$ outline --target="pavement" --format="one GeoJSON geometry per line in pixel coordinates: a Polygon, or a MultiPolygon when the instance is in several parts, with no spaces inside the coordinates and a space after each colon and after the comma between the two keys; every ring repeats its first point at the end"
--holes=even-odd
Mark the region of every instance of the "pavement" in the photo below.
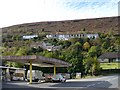
{"type": "Polygon", "coordinates": [[[52,82],[44,83],[37,83],[29,84],[26,82],[21,81],[17,81],[3,82],[2,87],[2,88],[6,90],[6,89],[10,88],[8,89],[13,89],[11,90],[18,88],[16,89],[22,88],[20,89],[25,89],[30,88],[28,89],[32,88],[30,89],[35,88],[33,89],[37,88],[36,89],[40,88],[40,90],[44,89],[51,90],[65,90],[63,89],[68,90],[78,90],[80,89],[85,90],[89,89],[87,90],[98,90],[100,89],[105,90],[109,89],[107,90],[116,90],[118,89],[120,85],[119,80],[120,76],[116,75],[111,75],[107,76],[104,76],[96,78],[82,79],[70,79],[68,80],[64,83],[58,82],[60,83],[50,83],[52,82]]]}

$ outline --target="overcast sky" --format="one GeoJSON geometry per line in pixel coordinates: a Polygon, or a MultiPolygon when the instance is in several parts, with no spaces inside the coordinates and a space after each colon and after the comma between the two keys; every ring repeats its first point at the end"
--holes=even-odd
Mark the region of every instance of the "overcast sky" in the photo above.
{"type": "Polygon", "coordinates": [[[9,26],[18,24],[27,23],[35,22],[48,21],[57,21],[66,20],[81,19],[92,18],[107,17],[114,16],[118,16],[118,3],[120,0],[0,0],[0,28],[9,26]]]}

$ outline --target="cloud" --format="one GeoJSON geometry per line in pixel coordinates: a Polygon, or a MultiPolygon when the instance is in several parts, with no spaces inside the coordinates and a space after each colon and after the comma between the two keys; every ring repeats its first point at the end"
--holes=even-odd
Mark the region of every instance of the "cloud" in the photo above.
{"type": "Polygon", "coordinates": [[[68,12],[69,10],[73,12],[71,13],[76,13],[76,17],[79,18],[91,18],[104,17],[117,16],[118,14],[118,0],[115,0],[113,3],[113,0],[109,0],[108,2],[108,0],[104,1],[105,0],[100,1],[96,0],[85,0],[84,2],[76,0],[72,1],[74,0],[68,0],[68,2],[65,2],[67,3],[63,5],[67,8],[68,12]],[[93,2],[88,2],[91,1],[93,2]]]}
{"type": "MultiPolygon", "coordinates": [[[[92,0],[92,2],[88,2],[91,0],[86,0],[82,2],[80,0],[78,3],[78,0],[72,1],[74,0],[68,0],[72,2],[64,2],[66,7],[67,8],[77,10],[77,9],[81,9],[83,7],[100,7],[104,5],[109,5],[110,4],[117,5],[117,2],[113,2],[112,0],[107,1],[109,0],[104,1],[100,0],[102,1],[94,0],[92,0]],[[95,2],[93,2],[93,1],[94,1],[95,2]]],[[[115,0],[117,1],[119,0],[115,0]]]]}

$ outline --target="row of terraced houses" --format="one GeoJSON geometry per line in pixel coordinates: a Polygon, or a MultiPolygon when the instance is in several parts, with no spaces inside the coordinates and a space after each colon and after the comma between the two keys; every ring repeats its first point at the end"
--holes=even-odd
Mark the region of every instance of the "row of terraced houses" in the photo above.
{"type": "MultiPolygon", "coordinates": [[[[97,34],[50,34],[45,36],[50,39],[51,38],[55,38],[61,40],[68,40],[72,38],[90,38],[95,39],[99,37],[99,35],[97,34]]],[[[52,51],[59,50],[63,47],[59,46],[50,45],[47,43],[43,42],[41,43],[37,43],[31,44],[31,47],[40,47],[49,51],[52,51]]],[[[38,35],[27,35],[22,37],[24,38],[22,39],[30,39],[38,37],[38,35]]]]}
{"type": "MultiPolygon", "coordinates": [[[[95,39],[99,37],[99,35],[97,34],[49,34],[45,36],[48,38],[54,38],[62,40],[68,40],[72,38],[90,38],[95,39]]],[[[38,35],[27,35],[22,37],[24,38],[22,39],[30,39],[36,37],[38,37],[38,35]]]]}
{"type": "Polygon", "coordinates": [[[99,35],[97,34],[50,34],[45,36],[48,38],[54,38],[62,40],[68,40],[72,38],[90,38],[95,39],[99,37],[99,35]]]}

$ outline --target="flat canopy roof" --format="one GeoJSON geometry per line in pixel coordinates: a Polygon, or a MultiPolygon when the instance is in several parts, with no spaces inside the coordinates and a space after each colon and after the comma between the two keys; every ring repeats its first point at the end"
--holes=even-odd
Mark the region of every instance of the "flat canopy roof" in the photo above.
{"type": "Polygon", "coordinates": [[[29,63],[31,60],[33,64],[32,63],[33,66],[46,67],[52,67],[56,66],[57,67],[68,67],[72,65],[64,61],[58,59],[50,58],[45,57],[36,55],[29,55],[27,56],[2,56],[2,60],[7,61],[18,62],[26,64],[30,64],[29,63]]]}
{"type": "Polygon", "coordinates": [[[21,70],[27,70],[24,68],[18,68],[12,67],[0,66],[0,68],[5,69],[10,69],[21,70]]]}

